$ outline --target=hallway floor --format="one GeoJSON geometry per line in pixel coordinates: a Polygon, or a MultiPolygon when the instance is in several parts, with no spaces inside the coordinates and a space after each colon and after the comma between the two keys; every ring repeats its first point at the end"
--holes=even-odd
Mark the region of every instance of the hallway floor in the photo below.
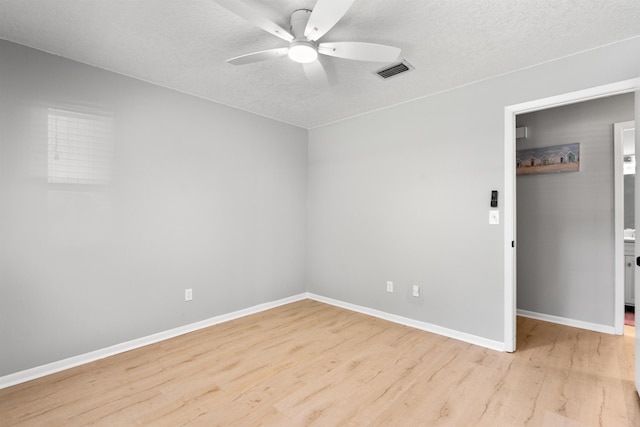
{"type": "Polygon", "coordinates": [[[631,306],[625,306],[625,317],[624,324],[628,326],[635,326],[635,307],[631,306]]]}

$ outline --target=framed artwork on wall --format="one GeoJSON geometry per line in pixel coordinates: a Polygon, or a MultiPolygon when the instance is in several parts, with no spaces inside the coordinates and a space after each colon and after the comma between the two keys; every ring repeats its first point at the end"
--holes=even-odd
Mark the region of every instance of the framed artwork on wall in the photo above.
{"type": "Polygon", "coordinates": [[[563,145],[535,148],[516,151],[516,175],[528,175],[552,173],[571,172],[579,171],[580,167],[580,143],[572,143],[563,145]]]}

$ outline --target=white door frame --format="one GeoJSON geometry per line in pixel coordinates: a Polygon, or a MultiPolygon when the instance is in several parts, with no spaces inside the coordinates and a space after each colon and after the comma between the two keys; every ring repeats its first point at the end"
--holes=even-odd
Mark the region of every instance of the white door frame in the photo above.
{"type": "MultiPolygon", "coordinates": [[[[513,352],[516,348],[516,251],[517,246],[516,233],[515,142],[515,135],[516,115],[615,95],[632,92],[640,89],[640,79],[637,78],[596,87],[513,105],[505,107],[504,133],[505,186],[504,237],[504,343],[506,352],[513,352]],[[512,242],[516,242],[515,248],[512,248],[512,242]]],[[[616,284],[614,301],[618,301],[620,297],[624,298],[624,288],[619,290],[616,284]],[[617,295],[622,292],[621,296],[617,295]]]]}
{"type": "Polygon", "coordinates": [[[624,335],[624,319],[625,269],[623,261],[625,252],[624,247],[624,150],[622,145],[624,132],[630,129],[635,129],[635,120],[626,122],[614,123],[613,128],[613,153],[614,213],[613,229],[614,237],[615,283],[615,299],[614,322],[613,326],[617,335],[624,335]]]}
{"type": "Polygon", "coordinates": [[[614,328],[616,334],[622,335],[624,332],[625,264],[623,263],[625,252],[624,231],[624,162],[623,137],[625,132],[635,128],[635,121],[628,121],[614,124],[614,201],[615,205],[614,212],[614,245],[615,275],[615,295],[614,328]]]}

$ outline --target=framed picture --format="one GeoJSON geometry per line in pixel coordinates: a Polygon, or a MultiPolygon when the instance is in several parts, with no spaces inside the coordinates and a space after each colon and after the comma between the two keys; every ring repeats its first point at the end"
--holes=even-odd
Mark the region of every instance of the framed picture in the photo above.
{"type": "Polygon", "coordinates": [[[522,150],[516,151],[516,175],[527,175],[551,173],[570,172],[579,171],[580,165],[580,143],[570,144],[522,150]]]}

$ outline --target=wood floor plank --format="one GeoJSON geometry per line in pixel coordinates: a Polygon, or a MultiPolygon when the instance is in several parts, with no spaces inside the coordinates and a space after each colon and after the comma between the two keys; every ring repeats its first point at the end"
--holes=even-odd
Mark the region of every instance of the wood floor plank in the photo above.
{"type": "Polygon", "coordinates": [[[168,425],[209,426],[249,425],[280,426],[442,425],[447,426],[635,426],[640,425],[640,401],[634,388],[634,328],[625,328],[625,336],[607,335],[524,318],[517,318],[517,351],[509,355],[313,301],[305,300],[218,325],[9,388],[0,391],[0,426],[168,425]]]}

